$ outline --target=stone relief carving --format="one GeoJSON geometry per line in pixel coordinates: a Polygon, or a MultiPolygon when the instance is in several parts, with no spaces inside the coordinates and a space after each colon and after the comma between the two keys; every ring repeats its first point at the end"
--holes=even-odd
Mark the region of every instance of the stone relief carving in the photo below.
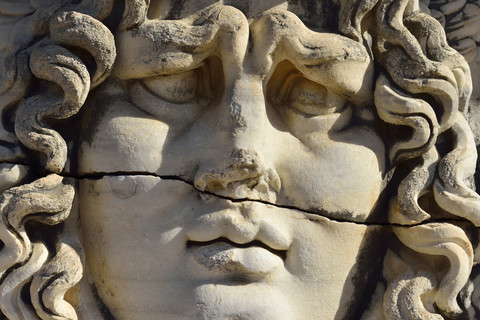
{"type": "Polygon", "coordinates": [[[476,141],[477,107],[478,77],[479,1],[347,0],[318,1],[298,0],[243,1],[53,0],[0,1],[0,107],[3,115],[0,127],[0,241],[0,310],[5,319],[478,319],[480,315],[479,237],[480,197],[475,191],[476,141]]]}

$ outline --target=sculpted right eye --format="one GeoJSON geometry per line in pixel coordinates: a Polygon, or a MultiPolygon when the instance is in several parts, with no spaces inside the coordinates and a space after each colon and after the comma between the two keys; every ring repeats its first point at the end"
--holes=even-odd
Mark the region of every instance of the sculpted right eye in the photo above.
{"type": "Polygon", "coordinates": [[[211,67],[207,63],[195,69],[189,70],[167,75],[162,75],[134,80],[128,85],[128,91],[132,102],[138,107],[144,111],[167,123],[179,122],[186,123],[191,121],[211,102],[211,67]]]}
{"type": "Polygon", "coordinates": [[[199,87],[199,73],[202,72],[198,69],[190,70],[176,74],[151,77],[139,81],[141,85],[152,94],[162,100],[180,104],[189,102],[196,98],[199,93],[198,91],[199,87]]]}

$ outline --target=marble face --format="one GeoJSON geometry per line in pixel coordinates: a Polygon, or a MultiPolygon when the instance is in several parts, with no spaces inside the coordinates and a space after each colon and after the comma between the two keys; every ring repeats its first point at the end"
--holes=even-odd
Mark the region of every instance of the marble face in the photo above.
{"type": "Polygon", "coordinates": [[[54,0],[0,1],[0,274],[0,319],[147,319],[287,319],[382,320],[403,319],[480,319],[480,196],[474,191],[478,184],[478,79],[479,1],[377,0],[54,0]]]}
{"type": "Polygon", "coordinates": [[[100,297],[116,319],[214,319],[319,319],[343,319],[353,313],[368,283],[368,276],[379,272],[378,246],[371,255],[372,243],[384,236],[384,227],[360,224],[370,219],[384,186],[384,176],[387,169],[385,145],[374,123],[372,96],[373,64],[367,49],[357,42],[336,34],[310,30],[298,17],[304,15],[294,4],[280,1],[266,8],[252,1],[229,1],[227,6],[218,3],[192,0],[185,3],[183,13],[167,24],[158,18],[163,8],[152,6],[149,20],[136,28],[117,34],[118,57],[112,78],[98,89],[85,111],[86,134],[82,137],[78,155],[79,175],[103,174],[102,179],[83,179],[80,183],[80,214],[87,264],[100,297]],[[195,40],[173,49],[171,44],[181,38],[195,40]],[[360,265],[374,267],[364,271],[360,265]]]}

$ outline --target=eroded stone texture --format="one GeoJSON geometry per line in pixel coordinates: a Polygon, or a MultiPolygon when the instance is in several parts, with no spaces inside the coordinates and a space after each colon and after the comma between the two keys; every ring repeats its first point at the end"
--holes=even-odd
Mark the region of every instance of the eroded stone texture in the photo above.
{"type": "Polygon", "coordinates": [[[0,111],[0,213],[0,312],[7,319],[358,319],[366,320],[435,319],[479,319],[480,313],[478,230],[480,223],[480,196],[474,191],[478,141],[479,73],[477,47],[480,31],[479,1],[357,0],[183,1],[109,0],[0,1],[0,111]]]}

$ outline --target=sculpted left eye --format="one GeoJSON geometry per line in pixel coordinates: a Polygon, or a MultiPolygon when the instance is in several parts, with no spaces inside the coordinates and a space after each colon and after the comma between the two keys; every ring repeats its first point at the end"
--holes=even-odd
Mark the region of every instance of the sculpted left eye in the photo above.
{"type": "Polygon", "coordinates": [[[291,63],[287,60],[278,65],[267,87],[270,102],[289,114],[293,113],[304,118],[325,118],[319,117],[342,112],[348,103],[345,95],[338,93],[330,88],[328,83],[322,83],[310,80],[291,63]]]}
{"type": "Polygon", "coordinates": [[[288,92],[286,100],[289,106],[308,116],[314,116],[330,114],[335,112],[339,112],[343,107],[344,103],[343,99],[335,93],[323,86],[307,79],[302,77],[298,77],[295,79],[291,79],[292,83],[288,92]]]}

